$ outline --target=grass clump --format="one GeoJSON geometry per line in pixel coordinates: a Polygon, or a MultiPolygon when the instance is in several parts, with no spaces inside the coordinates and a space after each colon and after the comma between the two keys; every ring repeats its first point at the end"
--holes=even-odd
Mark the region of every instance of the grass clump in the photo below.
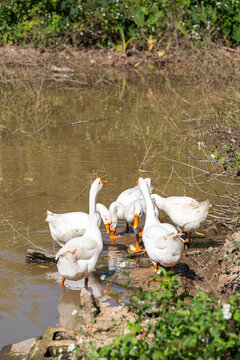
{"type": "Polygon", "coordinates": [[[179,292],[180,286],[175,276],[171,277],[163,268],[164,279],[157,278],[161,281],[161,285],[154,290],[146,292],[139,288],[131,300],[130,306],[138,315],[137,321],[133,323],[128,322],[129,333],[123,337],[117,336],[111,345],[97,349],[92,346],[92,351],[84,354],[84,358],[124,359],[139,359],[143,360],[152,359],[156,360],[161,359],[206,359],[210,360],[225,359],[240,359],[240,297],[239,293],[231,295],[227,303],[212,295],[208,295],[199,290],[196,296],[192,296],[186,293],[179,292]]]}

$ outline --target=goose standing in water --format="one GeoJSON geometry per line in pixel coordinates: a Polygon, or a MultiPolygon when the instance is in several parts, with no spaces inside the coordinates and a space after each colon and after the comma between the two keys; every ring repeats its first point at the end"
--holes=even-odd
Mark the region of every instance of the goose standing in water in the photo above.
{"type": "MultiPolygon", "coordinates": [[[[116,236],[116,230],[118,222],[118,220],[125,220],[126,222],[126,233],[128,233],[129,229],[128,223],[125,218],[124,214],[124,210],[127,205],[137,200],[143,200],[142,194],[138,186],[135,186],[135,187],[127,189],[121,193],[120,194],[116,200],[110,205],[109,209],[112,219],[112,225],[110,225],[110,237],[112,238],[116,238],[120,237],[120,235],[116,236]]],[[[149,187],[151,192],[152,192],[153,188],[151,186],[151,180],[150,178],[146,178],[149,187]]]]}
{"type": "Polygon", "coordinates": [[[210,205],[209,200],[204,201],[199,203],[199,202],[189,197],[183,196],[173,196],[164,198],[156,194],[152,194],[151,196],[155,203],[158,208],[166,213],[174,224],[180,229],[180,233],[187,232],[187,237],[184,243],[188,248],[189,244],[190,238],[192,231],[198,229],[203,221],[204,222],[207,216],[210,205]]]}
{"type": "MultiPolygon", "coordinates": [[[[59,214],[53,213],[47,210],[47,214],[46,221],[48,222],[51,235],[54,241],[56,241],[61,247],[67,242],[72,239],[83,235],[86,229],[87,224],[89,216],[87,213],[81,212],[74,212],[59,214]]],[[[108,235],[110,231],[111,219],[111,215],[109,211],[103,204],[97,203],[96,207],[98,226],[99,228],[101,225],[101,219],[105,225],[108,235]]]]}
{"type": "Polygon", "coordinates": [[[99,192],[107,181],[102,180],[101,178],[98,178],[92,183],[89,198],[89,216],[88,221],[84,235],[80,237],[77,237],[67,242],[58,252],[56,256],[58,271],[62,277],[62,286],[64,286],[65,279],[74,280],[79,280],[85,277],[85,288],[88,288],[88,277],[95,268],[98,258],[103,248],[102,236],[98,226],[96,208],[96,200],[99,192]]]}
{"type": "Polygon", "coordinates": [[[179,262],[182,256],[183,250],[183,244],[180,236],[174,226],[167,224],[162,224],[155,215],[154,208],[149,189],[147,183],[144,178],[139,178],[138,185],[141,191],[146,204],[146,218],[145,225],[143,230],[142,239],[147,253],[154,265],[155,272],[157,272],[158,263],[163,266],[170,267],[173,271],[175,265],[179,262]]]}

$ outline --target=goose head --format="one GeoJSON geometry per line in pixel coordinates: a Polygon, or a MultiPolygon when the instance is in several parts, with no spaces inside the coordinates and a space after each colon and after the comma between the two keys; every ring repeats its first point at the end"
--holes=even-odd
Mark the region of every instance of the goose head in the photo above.
{"type": "Polygon", "coordinates": [[[140,189],[142,193],[145,200],[146,200],[144,194],[145,192],[145,196],[147,193],[149,196],[149,198],[152,190],[152,189],[150,185],[149,179],[152,180],[149,178],[145,178],[139,177],[137,182],[138,186],[140,189]]]}
{"type": "Polygon", "coordinates": [[[133,227],[135,231],[138,228],[139,222],[142,217],[144,214],[143,208],[141,204],[142,203],[138,201],[138,202],[135,203],[134,210],[134,222],[133,227]]]}
{"type": "Polygon", "coordinates": [[[143,187],[146,182],[147,185],[150,186],[148,185],[149,183],[148,179],[150,178],[143,179],[145,178],[139,177],[137,181],[137,183],[140,189],[142,188],[140,187],[143,187]]]}
{"type": "Polygon", "coordinates": [[[92,214],[91,217],[94,213],[95,214],[94,216],[95,218],[96,206],[96,202],[97,196],[99,192],[102,188],[108,181],[103,180],[99,177],[93,181],[93,182],[90,189],[89,200],[89,215],[92,214]]]}
{"type": "Polygon", "coordinates": [[[112,217],[110,212],[103,204],[97,203],[96,208],[97,212],[99,213],[104,224],[105,225],[107,234],[111,233],[110,232],[110,226],[112,223],[112,217]]]}
{"type": "Polygon", "coordinates": [[[116,230],[119,218],[120,219],[122,219],[123,215],[124,208],[123,206],[120,202],[116,201],[115,201],[110,205],[109,210],[111,215],[111,219],[112,223],[110,226],[110,236],[112,237],[116,235],[116,230]]]}
{"type": "Polygon", "coordinates": [[[112,223],[110,225],[109,230],[110,228],[110,233],[111,237],[115,236],[116,234],[116,230],[118,222],[118,218],[116,217],[112,217],[112,223]]]}
{"type": "Polygon", "coordinates": [[[105,180],[103,180],[99,177],[98,176],[92,184],[92,188],[96,190],[96,191],[100,191],[105,184],[109,182],[105,180]]]}

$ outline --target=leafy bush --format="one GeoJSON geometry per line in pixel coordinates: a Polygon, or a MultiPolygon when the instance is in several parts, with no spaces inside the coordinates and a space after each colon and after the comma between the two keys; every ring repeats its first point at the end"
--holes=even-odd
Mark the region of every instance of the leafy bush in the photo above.
{"type": "Polygon", "coordinates": [[[2,0],[0,4],[0,43],[18,43],[23,44],[31,42],[37,45],[55,45],[61,42],[68,43],[78,46],[83,45],[96,44],[100,46],[108,46],[117,49],[122,49],[131,38],[139,48],[152,48],[152,44],[169,38],[186,36],[193,41],[199,42],[207,38],[214,40],[222,39],[227,44],[236,44],[240,42],[240,11],[239,0],[225,0],[221,1],[211,0],[202,0],[198,2],[191,0],[145,0],[141,1],[119,0],[44,0],[38,1],[28,0],[2,0]]]}
{"type": "Polygon", "coordinates": [[[166,360],[177,359],[206,359],[210,360],[225,359],[240,359],[240,293],[232,294],[229,299],[227,304],[222,304],[218,298],[212,295],[208,296],[200,290],[196,296],[191,296],[186,293],[179,295],[178,291],[180,286],[176,279],[177,276],[170,277],[163,268],[162,271],[165,276],[163,280],[159,278],[162,283],[157,289],[144,292],[140,287],[131,300],[130,305],[134,311],[138,314],[138,320],[134,323],[127,323],[131,332],[123,337],[117,336],[112,344],[103,348],[97,349],[87,355],[90,358],[121,359],[137,359],[144,360],[151,359],[155,360],[162,359],[166,360]]]}

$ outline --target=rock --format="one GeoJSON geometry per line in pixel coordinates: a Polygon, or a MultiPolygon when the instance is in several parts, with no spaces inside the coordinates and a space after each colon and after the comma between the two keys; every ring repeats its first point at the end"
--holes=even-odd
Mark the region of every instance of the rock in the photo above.
{"type": "Polygon", "coordinates": [[[84,288],[83,288],[80,293],[80,307],[78,311],[77,317],[79,324],[81,327],[88,326],[88,324],[92,323],[93,319],[98,315],[100,311],[99,304],[99,300],[95,299],[93,295],[89,291],[84,288]]]}
{"type": "Polygon", "coordinates": [[[109,68],[114,66],[114,60],[111,58],[107,58],[103,63],[103,67],[105,68],[109,68]]]}
{"type": "Polygon", "coordinates": [[[50,71],[54,72],[67,73],[72,73],[75,71],[67,67],[58,67],[54,65],[53,65],[49,67],[50,71]]]}
{"type": "Polygon", "coordinates": [[[99,312],[99,300],[98,302],[91,293],[91,292],[83,288],[80,293],[80,308],[79,313],[86,314],[86,313],[91,314],[95,313],[96,311],[99,312]]]}
{"type": "Polygon", "coordinates": [[[146,258],[144,257],[140,258],[138,258],[137,264],[139,268],[148,268],[153,267],[153,264],[151,260],[147,257],[146,258]]]}
{"type": "MultiPolygon", "coordinates": [[[[131,274],[130,270],[126,269],[122,269],[121,271],[117,272],[114,273],[114,275],[109,277],[108,280],[110,282],[119,285],[123,287],[129,288],[131,286],[131,282],[129,276],[130,272],[131,274]]],[[[133,269],[132,272],[134,271],[133,269]]]]}
{"type": "MultiPolygon", "coordinates": [[[[77,344],[77,337],[75,332],[62,328],[48,328],[45,332],[42,339],[37,340],[35,345],[31,349],[26,358],[26,360],[42,360],[46,358],[50,358],[55,357],[63,353],[67,353],[68,347],[77,344]]],[[[73,358],[71,353],[68,358],[69,360],[73,358]]]]}
{"type": "Polygon", "coordinates": [[[11,345],[4,346],[0,352],[0,359],[3,360],[26,360],[27,355],[29,352],[32,346],[35,344],[36,340],[35,338],[31,338],[11,345]]]}

